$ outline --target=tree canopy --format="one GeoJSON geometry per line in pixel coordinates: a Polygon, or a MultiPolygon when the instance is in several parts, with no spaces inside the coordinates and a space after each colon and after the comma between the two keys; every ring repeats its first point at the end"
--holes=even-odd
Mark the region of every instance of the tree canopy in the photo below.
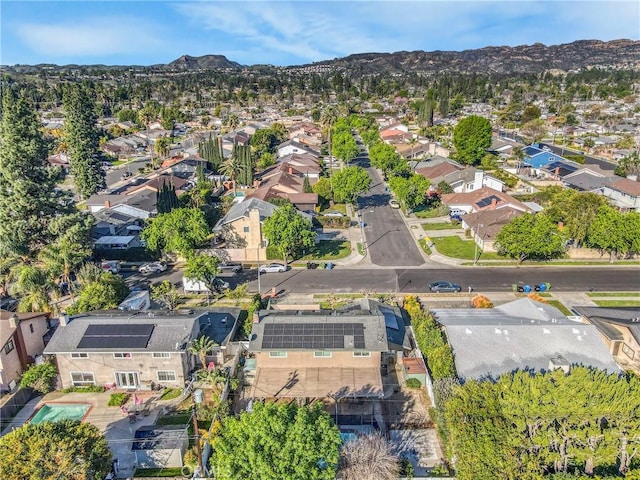
{"type": "Polygon", "coordinates": [[[238,418],[227,417],[219,434],[212,442],[213,451],[212,462],[214,466],[216,478],[220,480],[232,480],[240,478],[247,480],[278,480],[285,479],[308,480],[331,480],[335,478],[339,458],[340,432],[319,402],[310,407],[299,407],[295,403],[281,404],[255,402],[252,412],[243,412],[238,418]]]}
{"type": "Polygon", "coordinates": [[[456,126],[453,133],[453,143],[456,149],[456,159],[463,163],[472,165],[478,163],[485,153],[485,150],[491,146],[492,136],[492,129],[490,121],[482,116],[472,115],[462,119],[456,126]]]}
{"type": "Polygon", "coordinates": [[[564,253],[567,234],[545,214],[536,214],[526,213],[523,215],[515,218],[505,225],[496,236],[495,242],[498,249],[498,253],[518,260],[521,264],[525,259],[546,260],[559,257],[564,253]]]}
{"type": "Polygon", "coordinates": [[[269,240],[269,244],[281,254],[286,264],[288,262],[288,258],[299,254],[305,249],[310,249],[314,244],[316,234],[313,230],[312,223],[299,214],[295,207],[290,204],[286,204],[279,207],[272,216],[265,220],[263,228],[264,236],[269,240]]]}
{"type": "Polygon", "coordinates": [[[7,480],[102,480],[111,468],[112,456],[105,439],[96,427],[88,423],[81,423],[77,421],[66,420],[58,422],[46,422],[38,424],[28,423],[0,438],[0,478],[7,480]]]}
{"type": "Polygon", "coordinates": [[[599,208],[590,226],[587,242],[592,247],[603,251],[609,254],[611,262],[619,255],[624,256],[640,252],[640,214],[636,212],[623,213],[609,206],[604,206],[599,208]]]}
{"type": "Polygon", "coordinates": [[[338,202],[349,202],[354,203],[359,195],[369,189],[371,183],[371,179],[366,170],[358,166],[350,166],[344,168],[335,174],[332,179],[333,185],[334,199],[338,202]]]}
{"type": "Polygon", "coordinates": [[[141,236],[151,250],[157,251],[161,250],[187,257],[199,244],[203,243],[210,233],[204,214],[199,208],[177,208],[153,218],[143,231],[141,236]]]}
{"type": "Polygon", "coordinates": [[[184,271],[185,277],[205,283],[211,291],[215,290],[213,286],[215,277],[219,270],[218,265],[220,260],[216,257],[211,255],[201,254],[193,254],[187,258],[187,260],[184,271]]]}
{"type": "Polygon", "coordinates": [[[413,173],[407,178],[396,176],[390,178],[389,183],[390,188],[398,200],[408,209],[414,209],[416,206],[424,204],[426,199],[427,191],[430,185],[430,181],[421,175],[413,173]]]}

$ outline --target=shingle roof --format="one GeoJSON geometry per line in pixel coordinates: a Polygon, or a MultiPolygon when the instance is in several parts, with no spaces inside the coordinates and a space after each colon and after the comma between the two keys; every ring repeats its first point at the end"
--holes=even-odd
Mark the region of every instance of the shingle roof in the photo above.
{"type": "Polygon", "coordinates": [[[621,178],[609,184],[609,188],[637,197],[640,197],[640,182],[628,179],[629,178],[621,178]]]}
{"type": "Polygon", "coordinates": [[[580,172],[573,175],[563,177],[562,181],[567,185],[578,190],[590,192],[598,190],[611,183],[616,177],[602,177],[593,175],[587,172],[580,172]]]}
{"type": "Polygon", "coordinates": [[[221,218],[213,229],[216,230],[227,224],[231,223],[242,217],[247,217],[249,210],[257,209],[259,212],[261,221],[262,219],[270,217],[279,208],[275,205],[256,198],[246,198],[246,199],[233,205],[222,219],[221,218]]]}

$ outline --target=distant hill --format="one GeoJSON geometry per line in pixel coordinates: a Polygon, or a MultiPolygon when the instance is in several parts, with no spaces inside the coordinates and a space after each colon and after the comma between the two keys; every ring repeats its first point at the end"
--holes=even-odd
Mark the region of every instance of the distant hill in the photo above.
{"type": "Polygon", "coordinates": [[[177,70],[189,70],[231,68],[241,68],[242,66],[238,63],[228,60],[224,55],[206,55],[198,57],[193,57],[188,55],[184,55],[179,58],[166,65],[166,69],[177,70]]]}

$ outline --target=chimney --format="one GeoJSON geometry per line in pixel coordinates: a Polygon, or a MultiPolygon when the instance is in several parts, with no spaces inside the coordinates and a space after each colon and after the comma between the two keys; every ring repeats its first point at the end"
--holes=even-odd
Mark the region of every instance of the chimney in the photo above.
{"type": "Polygon", "coordinates": [[[254,324],[255,324],[259,323],[260,319],[259,318],[259,314],[257,311],[253,313],[253,315],[252,319],[254,324]]]}
{"type": "Polygon", "coordinates": [[[495,210],[497,205],[497,200],[496,198],[492,198],[490,209],[493,210],[495,210]]]}
{"type": "Polygon", "coordinates": [[[69,321],[69,316],[65,314],[61,314],[59,318],[59,326],[63,327],[68,325],[69,321]]]}
{"type": "Polygon", "coordinates": [[[109,200],[105,200],[104,205],[106,209],[107,207],[107,209],[111,207],[111,204],[109,200]]]}
{"type": "Polygon", "coordinates": [[[293,175],[293,168],[291,167],[289,167],[288,172],[290,175],[293,175]]]}
{"type": "Polygon", "coordinates": [[[20,322],[20,320],[17,314],[15,312],[9,319],[9,324],[11,328],[17,328],[20,322]]]}
{"type": "Polygon", "coordinates": [[[561,231],[563,230],[564,226],[562,221],[561,221],[559,222],[558,223],[558,230],[561,231]]]}
{"type": "Polygon", "coordinates": [[[559,169],[560,171],[559,167],[556,167],[554,173],[555,179],[558,180],[559,176],[559,169]]]}

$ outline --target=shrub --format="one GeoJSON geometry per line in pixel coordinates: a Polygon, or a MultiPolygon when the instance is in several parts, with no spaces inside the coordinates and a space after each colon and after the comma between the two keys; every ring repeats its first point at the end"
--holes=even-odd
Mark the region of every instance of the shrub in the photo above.
{"type": "Polygon", "coordinates": [[[547,303],[547,300],[538,293],[536,293],[532,292],[527,295],[527,299],[528,298],[534,301],[542,303],[547,303]]]}
{"type": "Polygon", "coordinates": [[[415,471],[412,462],[407,459],[402,459],[400,463],[400,475],[410,480],[414,478],[415,471]]]}
{"type": "Polygon", "coordinates": [[[94,385],[89,385],[85,386],[78,386],[80,387],[75,386],[69,387],[62,390],[63,393],[70,393],[74,392],[81,393],[101,393],[105,391],[104,386],[94,385]]]}
{"type": "Polygon", "coordinates": [[[472,300],[472,304],[474,308],[493,308],[494,306],[490,299],[483,295],[478,294],[474,296],[472,300]]]}
{"type": "Polygon", "coordinates": [[[417,389],[421,388],[422,387],[422,383],[419,379],[415,378],[409,378],[405,383],[405,384],[408,388],[417,389]]]}
{"type": "Polygon", "coordinates": [[[181,390],[176,388],[168,388],[166,389],[165,389],[160,398],[160,400],[168,400],[176,398],[180,396],[181,390]]]}
{"type": "Polygon", "coordinates": [[[121,406],[125,404],[128,400],[129,399],[129,395],[125,393],[113,393],[115,394],[111,394],[108,404],[108,406],[121,406]]]}
{"type": "Polygon", "coordinates": [[[20,382],[20,387],[25,388],[31,388],[36,392],[43,394],[50,393],[53,389],[54,382],[58,374],[55,366],[48,362],[46,362],[39,365],[31,365],[27,371],[23,375],[20,382]]]}

